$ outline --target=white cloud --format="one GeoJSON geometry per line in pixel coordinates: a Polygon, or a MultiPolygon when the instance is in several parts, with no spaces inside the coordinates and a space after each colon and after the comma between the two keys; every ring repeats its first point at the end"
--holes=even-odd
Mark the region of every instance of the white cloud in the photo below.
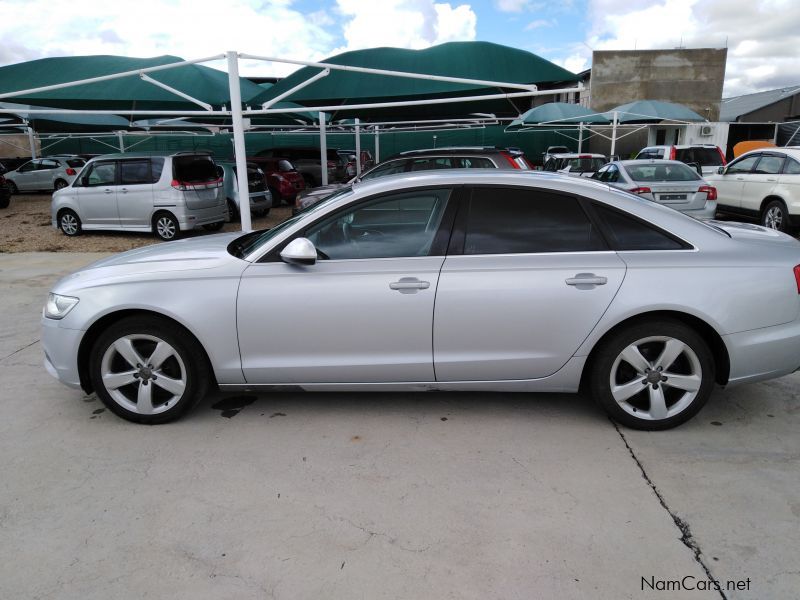
{"type": "MultiPolygon", "coordinates": [[[[324,58],[336,42],[325,19],[311,18],[294,9],[288,0],[232,0],[211,2],[207,0],[138,0],[134,9],[127,4],[89,0],[71,0],[67,2],[49,2],[33,0],[2,0],[3,14],[14,18],[0,18],[0,65],[49,56],[108,54],[147,57],[164,54],[177,55],[187,59],[200,58],[232,50],[261,55],[310,60],[324,58]]],[[[264,75],[285,75],[298,67],[276,63],[258,63],[242,62],[240,69],[243,74],[264,75]]]]}
{"type": "Polygon", "coordinates": [[[333,52],[384,46],[418,49],[445,42],[475,39],[477,17],[469,5],[465,4],[453,7],[450,3],[436,3],[431,0],[383,0],[366,3],[362,0],[337,0],[339,11],[345,19],[343,30],[346,46],[333,52]]]}
{"type": "MultiPolygon", "coordinates": [[[[731,96],[800,83],[800,62],[797,58],[797,49],[800,45],[800,13],[794,0],[645,0],[632,9],[629,0],[589,0],[588,14],[591,25],[586,38],[586,45],[597,50],[616,49],[666,49],[681,46],[689,48],[729,47],[724,95],[731,96]]],[[[583,56],[590,60],[591,49],[576,47],[572,59],[583,56]]],[[[560,64],[565,64],[566,59],[560,59],[560,64]]]]}
{"type": "Polygon", "coordinates": [[[495,0],[494,4],[497,9],[503,12],[519,13],[529,8],[532,3],[531,0],[495,0]]]}
{"type": "Polygon", "coordinates": [[[558,23],[553,19],[538,19],[529,23],[525,28],[526,31],[530,31],[542,28],[548,28],[553,27],[558,23]]]}

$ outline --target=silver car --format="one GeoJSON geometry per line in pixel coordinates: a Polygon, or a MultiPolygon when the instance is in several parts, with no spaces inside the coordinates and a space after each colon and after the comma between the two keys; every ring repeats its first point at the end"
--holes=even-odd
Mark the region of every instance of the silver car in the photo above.
{"type": "Polygon", "coordinates": [[[643,198],[663,205],[699,219],[714,219],[717,207],[717,190],[697,174],[696,170],[682,162],[671,160],[628,160],[612,162],[604,166],[594,174],[592,178],[638,195],[643,198]]]}
{"type": "MultiPolygon", "coordinates": [[[[269,213],[273,202],[272,195],[268,188],[264,172],[255,163],[247,163],[248,194],[251,213],[256,216],[264,216],[269,213]]],[[[223,180],[223,186],[228,208],[229,218],[231,222],[240,220],[240,197],[238,189],[237,169],[235,164],[227,162],[221,162],[217,164],[223,180]]]]}
{"type": "Polygon", "coordinates": [[[143,248],[105,258],[57,282],[47,300],[42,321],[46,370],[66,385],[96,393],[115,414],[138,423],[160,423],[182,416],[214,385],[225,391],[314,390],[576,392],[583,386],[618,422],[640,429],[666,429],[686,421],[700,410],[716,384],[731,385],[780,377],[800,368],[800,242],[784,234],[754,225],[705,223],[594,181],[557,175],[462,169],[386,177],[355,184],[270,230],[216,235],[143,248]],[[263,306],[294,306],[300,316],[294,319],[263,306]]]}
{"type": "Polygon", "coordinates": [[[69,155],[57,155],[40,159],[36,159],[26,162],[17,169],[4,174],[12,194],[29,191],[57,191],[66,187],[73,182],[86,162],[82,157],[69,155]]]}
{"type": "Polygon", "coordinates": [[[115,230],[137,232],[152,232],[162,240],[174,240],[182,232],[201,226],[208,230],[215,231],[221,228],[228,216],[226,199],[222,189],[222,179],[210,154],[200,152],[179,152],[167,155],[154,155],[130,153],[100,156],[89,161],[78,177],[68,186],[54,193],[51,206],[52,225],[68,236],[74,236],[88,230],[115,230]]]}

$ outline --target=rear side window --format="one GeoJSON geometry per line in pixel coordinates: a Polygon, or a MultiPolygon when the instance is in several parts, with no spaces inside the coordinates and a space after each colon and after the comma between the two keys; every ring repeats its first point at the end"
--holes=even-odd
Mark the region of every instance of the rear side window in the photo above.
{"type": "MultiPolygon", "coordinates": [[[[457,168],[495,168],[494,164],[490,159],[481,157],[453,157],[452,159],[453,166],[457,168]]],[[[523,168],[528,168],[527,165],[523,168]]]]}
{"type": "Polygon", "coordinates": [[[607,249],[602,238],[575,198],[532,189],[496,188],[475,188],[470,199],[465,234],[464,254],[505,254],[596,251],[607,249]]]}
{"type": "Polygon", "coordinates": [[[127,160],[119,162],[120,170],[120,183],[130,185],[145,184],[149,184],[153,182],[149,160],[127,160]]]}
{"type": "Polygon", "coordinates": [[[773,155],[763,155],[756,167],[755,173],[760,174],[780,174],[783,168],[784,157],[773,155]]]}
{"type": "Polygon", "coordinates": [[[186,183],[200,183],[218,180],[218,176],[215,164],[209,155],[189,155],[187,156],[175,156],[173,159],[173,177],[179,181],[186,183]]]}
{"type": "Polygon", "coordinates": [[[621,212],[597,204],[593,204],[594,209],[606,225],[612,237],[615,249],[623,251],[642,250],[672,250],[685,249],[685,245],[663,232],[651,226],[621,212]]]}
{"type": "Polygon", "coordinates": [[[787,158],[786,163],[784,167],[784,174],[800,174],[800,163],[791,158],[787,158]]]}

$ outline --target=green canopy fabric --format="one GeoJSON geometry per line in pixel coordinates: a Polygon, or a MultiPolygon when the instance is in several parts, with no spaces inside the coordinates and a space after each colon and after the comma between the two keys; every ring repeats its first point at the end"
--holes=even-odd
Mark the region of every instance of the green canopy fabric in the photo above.
{"type": "MultiPolygon", "coordinates": [[[[143,80],[136,75],[127,77],[27,95],[6,98],[11,102],[59,108],[77,109],[118,110],[122,113],[129,110],[203,110],[199,106],[143,80]]],[[[0,94],[21,90],[30,89],[179,62],[184,59],[168,55],[151,58],[140,58],[104,55],[91,56],[57,57],[42,59],[0,67],[0,94]]],[[[149,77],[217,108],[230,104],[227,73],[201,65],[185,65],[177,68],[148,73],[149,77]]],[[[264,92],[264,88],[240,77],[241,96],[244,103],[264,92]]]]}
{"type": "Polygon", "coordinates": [[[604,114],[612,122],[614,112],[618,113],[618,123],[645,123],[658,122],[666,120],[690,122],[703,122],[707,119],[683,105],[660,101],[650,100],[640,100],[616,107],[604,114]]]}
{"type": "Polygon", "coordinates": [[[125,130],[132,128],[129,121],[122,117],[114,115],[60,114],[29,114],[29,110],[34,107],[27,105],[0,102],[0,109],[12,111],[14,113],[0,113],[0,117],[8,115],[19,120],[27,120],[30,126],[38,133],[56,133],[95,132],[125,130]]]}
{"type": "MultiPolygon", "coordinates": [[[[523,84],[570,83],[579,81],[576,75],[530,52],[487,42],[451,42],[420,50],[413,50],[385,47],[347,52],[321,61],[334,64],[455,77],[523,84]]],[[[483,95],[519,91],[515,89],[488,88],[484,86],[332,70],[329,75],[294,93],[286,99],[310,107],[316,106],[432,99],[472,95],[483,95]]],[[[509,100],[463,103],[456,107],[452,105],[435,105],[354,112],[348,111],[346,116],[374,117],[429,118],[440,116],[465,116],[477,112],[501,113],[505,115],[518,115],[521,107],[529,106],[529,99],[523,97],[518,106],[509,100]]],[[[318,73],[322,69],[314,67],[304,67],[263,92],[250,103],[262,103],[287,91],[318,73]]]]}
{"type": "Polygon", "coordinates": [[[513,120],[505,130],[512,131],[523,129],[527,125],[550,123],[558,125],[563,124],[608,124],[609,120],[604,116],[580,105],[560,102],[554,102],[541,105],[526,112],[520,118],[513,120]]]}

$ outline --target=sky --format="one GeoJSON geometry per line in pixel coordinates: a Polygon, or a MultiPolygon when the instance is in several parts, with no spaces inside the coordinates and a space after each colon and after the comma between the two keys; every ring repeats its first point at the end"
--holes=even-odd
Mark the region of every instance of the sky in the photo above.
{"type": "MultiPolygon", "coordinates": [[[[318,61],[344,51],[381,46],[419,49],[450,41],[486,40],[527,50],[575,72],[590,67],[592,50],[696,48],[704,47],[729,48],[723,97],[800,84],[800,2],[796,0],[561,0],[554,2],[531,0],[477,0],[442,2],[434,0],[153,0],[61,0],[0,0],[0,66],[50,56],[109,54],[144,57],[168,54],[190,59],[216,55],[231,49],[256,55],[318,61]]],[[[278,63],[244,62],[240,73],[255,76],[284,76],[299,67],[278,63]]]]}

